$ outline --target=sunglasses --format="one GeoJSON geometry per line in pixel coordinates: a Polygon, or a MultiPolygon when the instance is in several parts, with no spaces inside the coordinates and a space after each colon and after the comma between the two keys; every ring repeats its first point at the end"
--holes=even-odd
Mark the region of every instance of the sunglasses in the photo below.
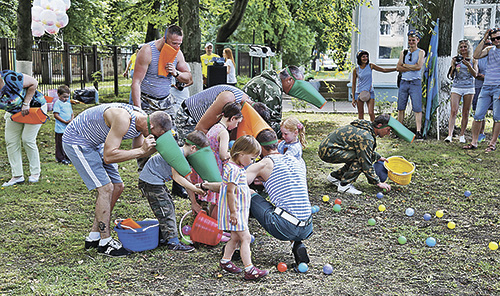
{"type": "Polygon", "coordinates": [[[500,36],[496,37],[490,37],[490,40],[493,41],[500,40],[500,36]]]}

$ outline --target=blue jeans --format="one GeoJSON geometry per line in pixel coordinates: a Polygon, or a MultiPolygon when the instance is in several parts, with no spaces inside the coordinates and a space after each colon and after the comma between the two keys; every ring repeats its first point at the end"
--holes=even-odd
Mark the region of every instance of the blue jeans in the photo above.
{"type": "Polygon", "coordinates": [[[266,231],[274,237],[283,241],[301,241],[310,237],[313,232],[313,224],[312,222],[308,225],[302,227],[296,226],[275,213],[274,212],[275,207],[263,197],[256,193],[252,195],[250,211],[252,216],[257,219],[257,220],[266,231]]]}
{"type": "Polygon", "coordinates": [[[500,85],[483,85],[478,99],[476,111],[474,117],[474,121],[483,121],[488,110],[493,105],[493,118],[495,122],[500,122],[500,85]]]}
{"type": "Polygon", "coordinates": [[[412,106],[413,112],[417,113],[422,112],[422,92],[421,79],[407,81],[405,80],[401,80],[398,95],[397,109],[400,111],[405,110],[408,100],[408,96],[411,96],[412,106]]]}

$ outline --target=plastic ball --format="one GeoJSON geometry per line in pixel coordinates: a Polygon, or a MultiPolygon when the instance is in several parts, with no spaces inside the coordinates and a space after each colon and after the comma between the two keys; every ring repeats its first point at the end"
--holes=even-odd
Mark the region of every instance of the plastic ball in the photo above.
{"type": "Polygon", "coordinates": [[[382,212],[386,210],[386,207],[383,205],[379,205],[378,209],[381,213],[382,212]]]}
{"type": "Polygon", "coordinates": [[[315,206],[311,206],[311,212],[312,214],[316,213],[316,207],[315,206]]]}
{"type": "Polygon", "coordinates": [[[406,215],[410,217],[414,215],[415,212],[413,208],[407,208],[405,212],[406,215]]]}
{"type": "Polygon", "coordinates": [[[398,243],[402,245],[406,243],[407,241],[407,240],[404,236],[400,236],[399,238],[398,236],[398,243]]]}
{"type": "Polygon", "coordinates": [[[443,217],[444,213],[442,210],[438,210],[436,213],[436,216],[439,218],[443,217]]]}
{"type": "Polygon", "coordinates": [[[191,236],[183,236],[185,237],[181,237],[181,242],[187,245],[189,245],[192,243],[188,242],[191,240],[190,237],[191,236]]]}
{"type": "Polygon", "coordinates": [[[496,242],[490,242],[488,246],[491,250],[497,250],[499,246],[496,242]]]}
{"type": "Polygon", "coordinates": [[[337,198],[338,199],[335,199],[334,203],[340,205],[341,205],[342,201],[341,200],[337,198]]]}
{"type": "Polygon", "coordinates": [[[324,203],[325,202],[328,202],[329,200],[329,196],[327,195],[323,195],[322,199],[324,203]]]}
{"type": "Polygon", "coordinates": [[[186,226],[183,226],[181,230],[184,235],[190,235],[191,229],[192,228],[188,225],[184,225],[186,226]]]}
{"type": "Polygon", "coordinates": [[[333,267],[329,264],[328,263],[324,265],[323,270],[324,274],[329,275],[333,273],[333,267]]]}
{"type": "Polygon", "coordinates": [[[385,195],[381,192],[378,192],[376,195],[377,198],[382,199],[384,196],[385,195]]]}
{"type": "Polygon", "coordinates": [[[336,212],[340,212],[341,208],[342,207],[338,204],[336,204],[333,206],[333,210],[336,212]]]}
{"type": "Polygon", "coordinates": [[[436,239],[432,237],[428,237],[425,242],[426,242],[426,245],[430,247],[434,247],[436,244],[436,239]]]}
{"type": "Polygon", "coordinates": [[[425,213],[423,217],[425,221],[429,221],[431,219],[431,215],[427,213],[425,213]]]}
{"type": "Polygon", "coordinates": [[[464,192],[465,197],[470,197],[471,195],[471,191],[467,190],[464,192]]]}
{"type": "Polygon", "coordinates": [[[252,244],[255,240],[255,236],[253,235],[251,235],[251,242],[252,244]]]}
{"type": "Polygon", "coordinates": [[[447,226],[449,229],[453,229],[457,226],[456,225],[454,222],[450,221],[451,222],[448,222],[447,226]]]}
{"type": "Polygon", "coordinates": [[[376,220],[372,218],[371,217],[368,221],[368,223],[370,226],[374,226],[376,224],[376,220]]]}
{"type": "Polygon", "coordinates": [[[308,271],[308,265],[305,263],[303,262],[299,264],[298,267],[299,272],[304,273],[308,271]]]}
{"type": "Polygon", "coordinates": [[[285,263],[281,262],[277,265],[277,268],[280,273],[281,272],[285,272],[287,269],[287,265],[285,263]]]}
{"type": "Polygon", "coordinates": [[[315,211],[316,213],[319,212],[320,208],[318,205],[313,206],[315,207],[315,211]]]}
{"type": "Polygon", "coordinates": [[[236,141],[232,140],[230,142],[229,140],[228,148],[231,149],[234,144],[234,142],[236,141]]]}

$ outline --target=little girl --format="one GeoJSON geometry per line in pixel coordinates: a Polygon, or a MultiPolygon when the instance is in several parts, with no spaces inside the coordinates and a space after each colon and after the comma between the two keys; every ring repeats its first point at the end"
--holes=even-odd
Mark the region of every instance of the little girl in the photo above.
{"type": "Polygon", "coordinates": [[[252,265],[250,248],[251,236],[248,227],[248,220],[250,207],[251,195],[247,182],[246,173],[244,167],[250,165],[260,154],[260,144],[250,135],[240,137],[236,140],[230,152],[231,157],[228,163],[224,165],[223,181],[221,187],[218,211],[218,228],[222,230],[231,231],[231,238],[225,246],[223,257],[220,261],[221,268],[232,273],[239,273],[243,270],[233,264],[230,260],[237,246],[240,245],[240,252],[245,271],[245,280],[252,280],[267,276],[268,270],[260,270],[252,265]]]}
{"type": "Polygon", "coordinates": [[[288,154],[298,159],[299,161],[304,162],[302,158],[302,150],[307,144],[305,137],[305,129],[302,123],[297,119],[293,117],[290,117],[281,122],[281,131],[283,140],[278,145],[278,151],[282,154],[288,154]]]}
{"type": "MultiPolygon", "coordinates": [[[[229,160],[230,156],[228,151],[229,141],[229,131],[235,129],[242,120],[243,118],[241,111],[241,105],[234,102],[229,102],[223,107],[222,112],[219,116],[220,121],[211,127],[207,133],[207,137],[209,140],[211,149],[214,153],[218,166],[221,176],[223,172],[223,165],[229,160]]],[[[209,215],[213,217],[217,214],[218,193],[210,191],[205,197],[201,197],[201,199],[215,205],[213,208],[209,209],[209,215]]]]}

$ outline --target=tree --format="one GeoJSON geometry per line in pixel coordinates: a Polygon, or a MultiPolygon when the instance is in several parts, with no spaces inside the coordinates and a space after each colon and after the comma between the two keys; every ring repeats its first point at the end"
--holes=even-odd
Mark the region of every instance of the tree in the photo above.
{"type": "Polygon", "coordinates": [[[19,0],[19,4],[17,10],[17,31],[16,54],[16,68],[18,68],[18,71],[26,74],[31,75],[32,73],[32,44],[31,21],[31,0],[19,0]]]}
{"type": "Polygon", "coordinates": [[[6,0],[0,0],[0,24],[2,24],[0,27],[0,36],[5,37],[15,37],[17,29],[16,14],[17,10],[18,2],[17,0],[12,1],[6,0]]]}
{"type": "MultiPolygon", "coordinates": [[[[219,28],[216,40],[217,43],[223,43],[227,42],[229,38],[238,27],[245,13],[248,2],[248,0],[235,0],[233,5],[232,12],[229,18],[226,23],[219,28]]],[[[218,45],[216,51],[221,55],[223,49],[222,45],[218,45]]]]}

